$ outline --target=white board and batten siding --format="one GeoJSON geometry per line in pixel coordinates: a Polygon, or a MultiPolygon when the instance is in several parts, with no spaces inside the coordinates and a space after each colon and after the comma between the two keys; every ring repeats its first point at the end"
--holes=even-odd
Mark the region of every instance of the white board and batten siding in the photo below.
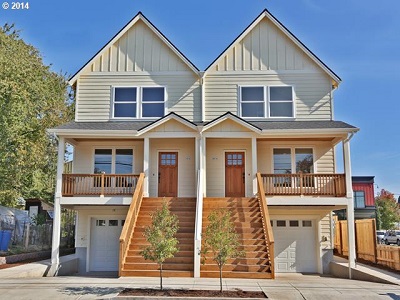
{"type": "Polygon", "coordinates": [[[77,101],[77,108],[76,121],[108,121],[111,117],[111,109],[112,87],[121,86],[143,87],[160,86],[166,88],[168,112],[175,112],[188,119],[197,121],[201,120],[201,89],[199,85],[199,78],[188,65],[161,40],[143,21],[138,20],[126,33],[94,60],[91,64],[79,77],[76,97],[77,101]]]}
{"type": "Polygon", "coordinates": [[[265,18],[242,39],[238,41],[222,56],[216,62],[207,72],[205,88],[206,120],[212,120],[227,111],[237,114],[238,105],[238,86],[252,86],[261,85],[265,86],[288,85],[295,87],[296,119],[301,120],[331,120],[331,90],[332,80],[323,70],[269,20],[265,18]]]}

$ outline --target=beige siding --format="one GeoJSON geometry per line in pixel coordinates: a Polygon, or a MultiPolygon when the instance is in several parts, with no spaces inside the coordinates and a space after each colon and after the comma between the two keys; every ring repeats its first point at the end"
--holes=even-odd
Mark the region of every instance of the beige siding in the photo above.
{"type": "Polygon", "coordinates": [[[266,86],[289,85],[294,87],[295,95],[295,116],[297,120],[331,120],[331,82],[328,76],[323,73],[294,73],[274,74],[267,71],[265,72],[256,72],[255,74],[239,72],[234,73],[232,72],[226,73],[222,72],[206,76],[205,91],[205,120],[211,120],[219,116],[228,111],[238,115],[238,110],[239,96],[238,92],[240,86],[250,86],[259,85],[266,86]]]}
{"type": "Polygon", "coordinates": [[[131,148],[134,150],[133,173],[138,174],[143,171],[143,141],[97,141],[95,140],[90,142],[82,142],[78,144],[74,147],[74,158],[73,162],[74,164],[73,169],[75,174],[92,174],[94,170],[94,152],[96,148],[110,148],[108,149],[115,148],[115,149],[122,148],[131,148]]]}
{"type": "Polygon", "coordinates": [[[175,120],[168,120],[170,121],[164,123],[149,131],[150,132],[170,132],[168,133],[175,132],[197,132],[197,131],[175,120]]]}
{"type": "Polygon", "coordinates": [[[77,212],[77,222],[75,240],[75,247],[88,247],[90,242],[90,221],[91,217],[102,216],[114,216],[118,217],[122,216],[126,216],[128,210],[128,206],[113,206],[101,207],[88,206],[84,207],[76,207],[75,209],[77,212]]]}
{"type": "Polygon", "coordinates": [[[273,148],[280,148],[285,147],[289,148],[293,147],[298,148],[302,148],[306,147],[313,148],[314,154],[314,164],[316,173],[334,173],[334,167],[333,150],[332,146],[330,142],[314,142],[310,141],[298,142],[292,142],[288,141],[286,142],[266,141],[260,141],[257,143],[258,171],[262,173],[273,173],[273,148]]]}
{"type": "Polygon", "coordinates": [[[321,245],[322,249],[332,249],[332,239],[331,232],[332,234],[331,227],[332,225],[331,220],[331,214],[329,213],[322,217],[320,224],[321,226],[321,245]],[[326,237],[326,241],[325,241],[323,237],[326,237]]]}
{"type": "Polygon", "coordinates": [[[93,72],[119,72],[142,71],[186,71],[190,68],[149,28],[140,20],[131,28],[118,40],[100,56],[93,62],[89,69],[93,72]]]}
{"type": "Polygon", "coordinates": [[[233,121],[228,119],[214,126],[207,130],[207,132],[252,132],[251,130],[233,121]]]}
{"type": "Polygon", "coordinates": [[[259,24],[252,29],[243,39],[239,41],[226,53],[219,59],[211,70],[211,72],[224,71],[268,70],[316,70],[320,67],[311,59],[294,43],[269,20],[265,17],[259,24]]]}
{"type": "Polygon", "coordinates": [[[158,197],[158,153],[161,151],[174,151],[178,152],[178,197],[195,197],[196,193],[195,151],[195,143],[194,139],[150,139],[150,149],[149,176],[149,193],[150,197],[158,197]]]}
{"type": "Polygon", "coordinates": [[[140,75],[117,73],[105,75],[95,74],[82,75],[79,80],[77,96],[77,121],[108,121],[111,117],[111,107],[112,87],[119,86],[162,86],[166,88],[167,96],[167,108],[168,112],[174,112],[190,120],[199,121],[201,118],[201,89],[197,78],[194,73],[189,73],[178,75],[171,74],[167,75],[140,75]]]}
{"type": "Polygon", "coordinates": [[[206,142],[206,186],[206,193],[207,197],[225,197],[225,151],[244,151],[246,158],[245,162],[246,184],[246,197],[252,196],[252,182],[251,169],[252,165],[251,148],[251,139],[218,139],[208,138],[206,142]]]}

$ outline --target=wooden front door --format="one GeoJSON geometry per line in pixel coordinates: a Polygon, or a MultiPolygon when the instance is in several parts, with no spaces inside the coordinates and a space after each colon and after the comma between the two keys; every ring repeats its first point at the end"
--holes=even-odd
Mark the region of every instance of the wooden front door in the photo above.
{"type": "Polygon", "coordinates": [[[176,197],[178,188],[178,152],[159,152],[159,164],[158,183],[158,197],[176,197]]]}
{"type": "Polygon", "coordinates": [[[225,155],[225,197],[245,197],[245,156],[244,152],[226,152],[225,155]]]}

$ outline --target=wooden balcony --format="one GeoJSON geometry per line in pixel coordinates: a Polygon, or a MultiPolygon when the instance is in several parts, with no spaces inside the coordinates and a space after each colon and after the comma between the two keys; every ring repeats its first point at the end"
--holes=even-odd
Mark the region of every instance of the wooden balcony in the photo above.
{"type": "Polygon", "coordinates": [[[295,174],[261,174],[266,196],[278,196],[282,195],[289,196],[314,196],[337,197],[343,197],[346,195],[345,174],[319,174],[299,173],[295,174]]]}
{"type": "Polygon", "coordinates": [[[63,174],[62,181],[62,196],[66,197],[77,196],[110,196],[117,195],[119,196],[128,195],[132,196],[139,178],[139,174],[63,174]]]}

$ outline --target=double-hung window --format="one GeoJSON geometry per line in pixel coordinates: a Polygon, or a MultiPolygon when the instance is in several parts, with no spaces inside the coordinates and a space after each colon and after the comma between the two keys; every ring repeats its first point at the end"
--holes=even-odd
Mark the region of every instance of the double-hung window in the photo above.
{"type": "Polygon", "coordinates": [[[113,87],[113,118],[119,119],[120,118],[156,118],[163,117],[165,113],[165,87],[113,87]]]}
{"type": "Polygon", "coordinates": [[[133,170],[133,149],[95,149],[94,158],[94,173],[97,174],[103,173],[110,174],[132,174],[133,170]]]}
{"type": "Polygon", "coordinates": [[[294,94],[292,86],[240,86],[239,106],[240,116],[244,118],[294,118],[294,94]]]}

